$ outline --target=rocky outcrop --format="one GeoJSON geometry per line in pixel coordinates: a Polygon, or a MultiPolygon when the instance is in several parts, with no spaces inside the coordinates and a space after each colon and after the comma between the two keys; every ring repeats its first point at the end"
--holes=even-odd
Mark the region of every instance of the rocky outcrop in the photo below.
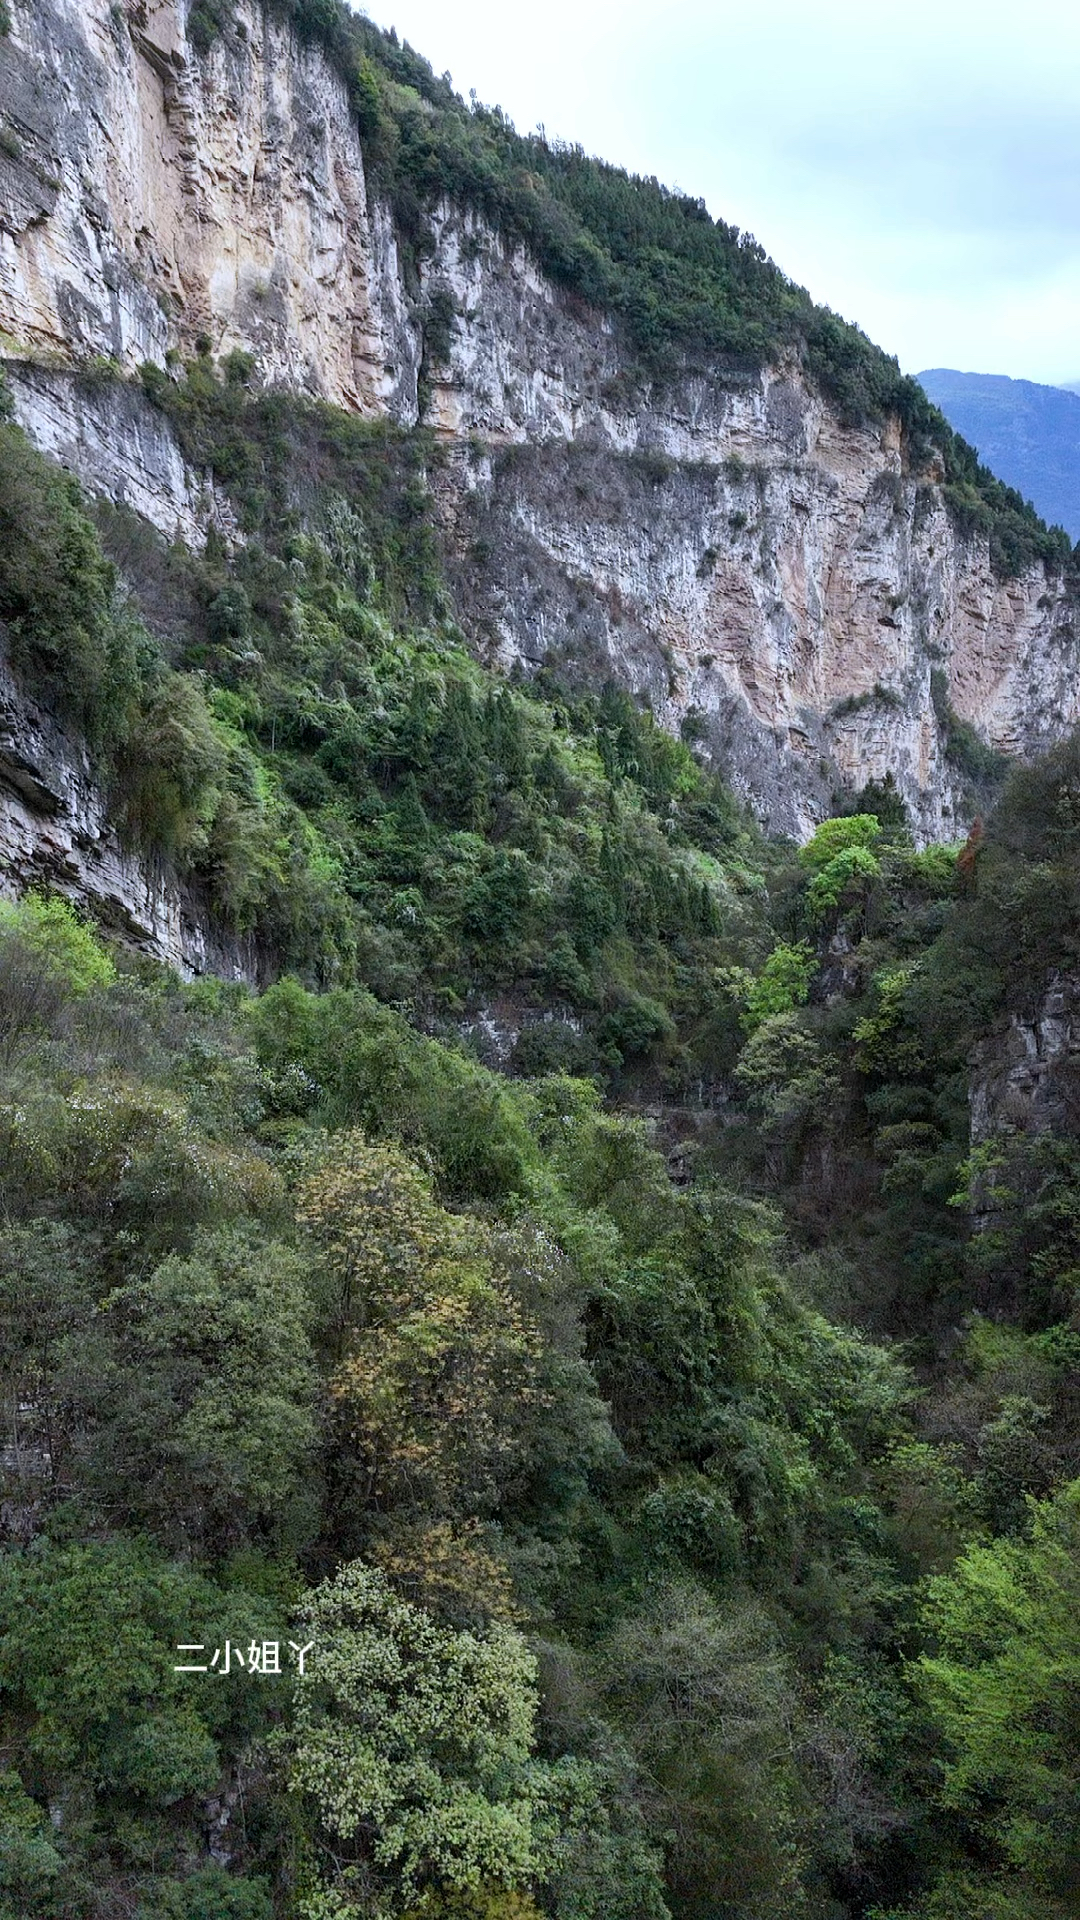
{"type": "Polygon", "coordinates": [[[406,318],[396,243],[386,215],[368,212],[362,161],[343,86],[316,48],[304,47],[249,0],[205,63],[198,61],[186,37],[187,0],[16,0],[0,73],[0,110],[7,136],[0,150],[0,323],[9,347],[59,359],[106,357],[128,372],[147,359],[162,364],[171,345],[190,351],[203,335],[215,353],[253,347],[265,378],[356,406],[416,416],[416,335],[406,318]]]}
{"type": "Polygon", "coordinates": [[[28,431],[38,447],[78,476],[86,487],[143,516],[170,540],[180,539],[193,547],[201,546],[212,523],[228,539],[237,533],[234,510],[208,473],[196,471],[184,460],[168,421],[135,386],[106,377],[89,377],[25,363],[8,364],[6,376],[16,420],[28,431]]]}
{"type": "Polygon", "coordinates": [[[4,892],[20,892],[36,886],[63,893],[91,911],[95,919],[128,946],[173,966],[185,977],[208,971],[230,978],[255,980],[257,958],[247,942],[229,941],[212,928],[210,918],[167,870],[142,860],[122,846],[109,817],[107,800],[84,752],[23,692],[8,666],[0,628],[0,886],[4,892]]]}
{"type": "Polygon", "coordinates": [[[1049,980],[1036,1009],[1027,1015],[1013,1014],[1004,1028],[988,1036],[977,1049],[972,1066],[970,1112],[972,1146],[1009,1135],[1046,1132],[1074,1134],[1080,1121],[1080,981],[1056,972],[1049,980]]]}
{"type": "MultiPolygon", "coordinates": [[[[968,1193],[969,1222],[975,1236],[1013,1232],[1021,1210],[1035,1206],[1054,1159],[1039,1152],[1039,1136],[1075,1137],[1080,1126],[1080,980],[1057,971],[1049,977],[1036,1005],[1014,1013],[981,1040],[973,1052],[969,1082],[969,1123],[972,1157],[968,1193]]],[[[1026,1309],[1019,1275],[995,1274],[979,1303],[994,1316],[1018,1317],[1026,1309]]]]}
{"type": "MultiPolygon", "coordinates": [[[[972,806],[964,770],[950,759],[945,703],[1007,753],[1038,752],[1078,717],[1077,646],[1073,608],[1040,570],[1024,581],[1002,583],[957,535],[936,488],[905,477],[896,448],[834,429],[797,460],[776,457],[765,427],[775,378],[767,373],[746,393],[722,396],[736,431],[701,435],[699,460],[679,460],[649,446],[620,457],[601,443],[461,452],[455,483],[446,487],[462,605],[502,662],[556,659],[595,679],[613,671],[648,694],[657,716],[674,732],[688,724],[713,747],[735,785],[774,827],[803,837],[828,810],[833,792],[893,773],[924,839],[951,837],[970,821],[972,806]],[[764,424],[756,448],[774,457],[751,462],[722,448],[752,442],[755,417],[764,424]]],[[[823,413],[810,394],[788,383],[812,430],[823,413]]]]}
{"type": "Polygon", "coordinates": [[[115,498],[118,491],[168,532],[196,538],[209,513],[203,481],[185,471],[163,425],[93,427],[58,370],[105,355],[124,373],[197,345],[254,352],[261,378],[411,427],[422,411],[446,450],[432,478],[463,619],[479,646],[507,666],[555,660],[584,676],[616,674],[645,694],[672,730],[689,725],[771,826],[805,835],[837,790],[893,773],[924,838],[955,834],[971,816],[968,782],[948,750],[947,706],[1005,752],[1033,753],[1080,718],[1080,642],[1073,603],[1041,567],[1009,583],[994,577],[985,538],[962,535],[946,510],[934,471],[912,471],[898,427],[845,429],[795,363],[752,373],[673,366],[665,381],[643,379],[609,320],[552,286],[526,255],[460,207],[438,208],[421,260],[402,254],[388,211],[371,192],[343,86],[322,55],[249,0],[203,60],[187,42],[183,0],[13,0],[15,28],[0,77],[0,324],[8,357],[54,361],[57,372],[20,377],[19,412],[32,434],[115,498]]]}

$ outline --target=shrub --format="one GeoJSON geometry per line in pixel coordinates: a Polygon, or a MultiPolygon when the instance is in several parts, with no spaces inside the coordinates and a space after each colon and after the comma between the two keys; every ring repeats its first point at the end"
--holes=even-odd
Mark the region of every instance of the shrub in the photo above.
{"type": "Polygon", "coordinates": [[[465,1891],[485,1881],[525,1891],[546,1862],[540,1801],[543,1771],[529,1760],[536,1706],[535,1665],[516,1631],[496,1624],[484,1635],[437,1626],[423,1610],[394,1595],[382,1573],[355,1561],[316,1589],[306,1602],[299,1633],[319,1645],[318,1667],[310,1684],[297,1684],[294,1733],[288,1745],[290,1788],[311,1798],[319,1824],[343,1858],[394,1868],[399,1895],[415,1898],[425,1885],[465,1891]]]}
{"type": "Polygon", "coordinates": [[[105,558],[74,481],[32,448],[17,426],[0,424],[0,618],[8,624],[13,665],[34,693],[76,722],[95,747],[115,745],[127,737],[139,696],[141,635],[118,601],[116,571],[105,558]]]}
{"type": "Polygon", "coordinates": [[[642,995],[634,995],[606,1015],[599,1030],[600,1044],[616,1052],[620,1060],[644,1054],[652,1044],[670,1035],[673,1030],[672,1022],[666,1010],[657,1001],[642,995]]]}
{"type": "Polygon", "coordinates": [[[115,975],[112,961],[64,898],[30,893],[17,903],[0,901],[0,1058],[9,1062],[25,1039],[48,1030],[66,1002],[109,984],[115,975]]]}
{"type": "Polygon", "coordinates": [[[846,896],[854,893],[867,881],[881,875],[880,863],[867,846],[855,845],[846,848],[836,854],[813,875],[807,893],[808,912],[812,921],[820,921],[839,905],[846,896]]]}
{"type": "Polygon", "coordinates": [[[823,822],[799,852],[799,863],[811,876],[807,894],[807,911],[812,922],[820,921],[839,905],[847,893],[853,893],[860,884],[881,874],[880,863],[871,849],[881,836],[882,826],[876,815],[856,814],[832,818],[823,822]]]}
{"type": "Polygon", "coordinates": [[[741,1024],[748,1033],[752,1033],[773,1014],[790,1012],[807,1001],[811,981],[817,968],[817,959],[807,942],[800,942],[794,945],[780,943],[773,949],[759,975],[747,989],[741,1024]]]}
{"type": "Polygon", "coordinates": [[[109,984],[115,977],[115,965],[70,902],[61,896],[30,892],[17,903],[0,900],[0,946],[19,942],[43,978],[56,982],[66,992],[76,996],[109,984]]]}
{"type": "Polygon", "coordinates": [[[189,13],[187,25],[188,36],[198,53],[205,55],[213,44],[235,17],[235,10],[231,0],[197,0],[189,13]]]}
{"type": "Polygon", "coordinates": [[[810,874],[818,874],[838,855],[855,848],[868,848],[873,846],[881,836],[882,828],[879,819],[874,814],[856,814],[831,818],[821,823],[809,840],[798,852],[799,864],[810,874]]]}

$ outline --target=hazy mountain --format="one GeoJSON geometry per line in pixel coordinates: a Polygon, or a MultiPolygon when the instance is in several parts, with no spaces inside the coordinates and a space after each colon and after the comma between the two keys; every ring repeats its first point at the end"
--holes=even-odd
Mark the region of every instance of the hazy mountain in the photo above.
{"type": "Polygon", "coordinates": [[[917,376],[931,399],[942,409],[952,426],[976,447],[982,459],[1005,481],[1029,499],[1049,523],[1063,526],[1074,541],[1080,539],[1080,392],[1070,387],[1054,387],[1000,375],[967,373],[949,369],[931,369],[917,376]]]}

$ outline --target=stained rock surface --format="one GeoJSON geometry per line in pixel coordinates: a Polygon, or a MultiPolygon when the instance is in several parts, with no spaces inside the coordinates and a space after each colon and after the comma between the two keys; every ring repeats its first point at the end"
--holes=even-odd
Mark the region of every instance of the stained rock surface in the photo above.
{"type": "Polygon", "coordinates": [[[841,789],[893,774],[924,840],[965,830],[976,803],[949,736],[959,717],[989,745],[1022,756],[1040,750],[1080,718],[1080,629],[1065,583],[1040,565],[1009,581],[994,573],[985,535],[961,533],[943,501],[939,471],[912,467],[899,425],[847,428],[795,363],[752,371],[673,364],[663,380],[643,376],[610,319],[550,284],[531,259],[463,207],[440,206],[422,260],[404,258],[389,210],[371,189],[344,87],[324,55],[250,0],[205,57],[187,41],[184,0],[15,0],[0,78],[0,338],[22,424],[93,486],[134,506],[170,536],[198,542],[211,518],[228,525],[228,506],[183,462],[166,421],[130,389],[102,387],[95,404],[72,371],[109,360],[124,377],[174,351],[252,352],[260,379],[410,428],[422,418],[445,448],[431,479],[463,623],[481,651],[507,666],[552,660],[593,681],[613,674],[642,693],[673,732],[688,722],[770,827],[805,837],[841,789]],[[434,295],[450,330],[429,325],[434,295]]]}

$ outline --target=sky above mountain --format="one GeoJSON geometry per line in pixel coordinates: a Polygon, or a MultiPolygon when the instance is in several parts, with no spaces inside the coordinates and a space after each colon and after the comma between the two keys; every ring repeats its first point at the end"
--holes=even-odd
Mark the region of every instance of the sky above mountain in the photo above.
{"type": "Polygon", "coordinates": [[[950,365],[1052,382],[1080,379],[1080,144],[1075,133],[1080,66],[1080,10],[1062,0],[1029,0],[1022,10],[988,0],[911,0],[903,7],[871,8],[862,0],[738,0],[669,0],[547,0],[544,6],[513,10],[492,0],[368,0],[372,18],[399,31],[464,93],[504,107],[522,132],[537,128],[705,198],[712,212],[753,232],[783,269],[899,358],[905,370],[950,365]]]}

